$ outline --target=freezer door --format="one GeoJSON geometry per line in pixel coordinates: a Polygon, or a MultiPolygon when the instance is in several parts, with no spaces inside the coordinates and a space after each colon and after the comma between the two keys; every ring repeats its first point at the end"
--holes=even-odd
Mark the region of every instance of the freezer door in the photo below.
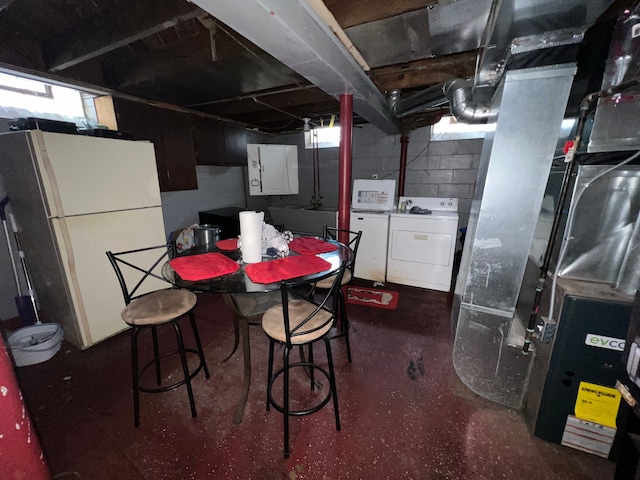
{"type": "Polygon", "coordinates": [[[153,144],[146,142],[139,142],[37,131],[30,132],[34,142],[39,170],[50,216],[58,217],[160,206],[161,200],[153,144]]]}
{"type": "MultiPolygon", "coordinates": [[[[57,237],[63,266],[65,271],[76,313],[77,320],[82,339],[79,348],[86,348],[125,329],[126,325],[121,319],[120,314],[124,306],[124,300],[114,271],[105,253],[109,250],[116,252],[157,245],[161,245],[166,242],[161,207],[53,219],[52,223],[57,237]]],[[[147,286],[147,291],[171,287],[168,283],[151,278],[147,286]]],[[[136,260],[145,261],[150,266],[160,253],[156,252],[146,253],[136,260]]],[[[132,279],[137,275],[133,272],[127,272],[132,279]]]]}

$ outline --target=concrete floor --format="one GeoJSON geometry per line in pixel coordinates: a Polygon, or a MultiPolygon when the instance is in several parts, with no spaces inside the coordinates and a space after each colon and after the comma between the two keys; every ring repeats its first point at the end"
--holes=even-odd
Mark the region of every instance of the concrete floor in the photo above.
{"type": "Polygon", "coordinates": [[[237,426],[232,420],[242,384],[242,351],[238,351],[227,363],[221,363],[232,347],[232,314],[219,296],[202,294],[195,311],[211,375],[207,381],[201,373],[193,381],[198,416],[191,419],[185,388],[141,397],[141,426],[134,429],[130,376],[130,337],[127,331],[82,352],[65,343],[56,357],[44,363],[18,369],[19,382],[55,478],[100,479],[325,479],[582,479],[614,478],[614,462],[547,442],[530,435],[520,413],[479,398],[462,384],[453,369],[449,294],[388,283],[384,288],[401,293],[397,311],[349,304],[353,363],[347,363],[343,339],[333,340],[342,429],[336,432],[333,408],[330,404],[314,415],[291,419],[291,458],[283,459],[281,413],[265,410],[265,391],[268,342],[260,326],[251,327],[253,379],[243,422],[237,426]]]}

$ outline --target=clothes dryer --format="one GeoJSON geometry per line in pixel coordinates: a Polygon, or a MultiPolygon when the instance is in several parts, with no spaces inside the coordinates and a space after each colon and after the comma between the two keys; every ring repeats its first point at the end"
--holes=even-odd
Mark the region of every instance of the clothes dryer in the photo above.
{"type": "Polygon", "coordinates": [[[450,291],[458,226],[458,198],[422,197],[400,197],[398,201],[399,209],[390,213],[386,281],[395,283],[442,291],[450,291]]]}

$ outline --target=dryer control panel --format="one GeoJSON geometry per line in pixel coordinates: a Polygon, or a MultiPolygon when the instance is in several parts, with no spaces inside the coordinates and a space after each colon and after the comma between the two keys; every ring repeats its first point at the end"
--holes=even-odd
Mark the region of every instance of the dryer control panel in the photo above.
{"type": "Polygon", "coordinates": [[[398,200],[398,208],[401,210],[405,210],[409,212],[411,208],[416,207],[433,211],[441,211],[458,212],[458,198],[430,197],[415,197],[401,196],[398,200]]]}

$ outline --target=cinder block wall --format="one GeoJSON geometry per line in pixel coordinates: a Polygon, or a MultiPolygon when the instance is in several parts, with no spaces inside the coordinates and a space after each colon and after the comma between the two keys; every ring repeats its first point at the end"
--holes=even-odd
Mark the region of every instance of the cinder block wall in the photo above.
{"type": "MultiPolygon", "coordinates": [[[[459,199],[460,227],[467,225],[482,147],[483,139],[430,142],[429,137],[429,126],[410,132],[407,153],[407,169],[405,177],[405,196],[453,197],[459,199]]],[[[379,179],[385,178],[398,180],[401,145],[399,135],[393,136],[385,135],[374,127],[368,125],[354,129],[352,172],[353,178],[370,178],[377,173],[379,179]]]]}
{"type": "MultiPolygon", "coordinates": [[[[429,126],[410,132],[407,154],[407,170],[405,178],[405,196],[455,197],[459,199],[460,227],[467,225],[482,147],[483,139],[429,142],[429,126]]],[[[398,179],[401,146],[400,135],[386,135],[378,129],[370,125],[354,126],[353,139],[352,178],[371,178],[375,174],[380,179],[398,179]]],[[[304,149],[302,132],[300,134],[272,137],[268,143],[295,144],[299,145],[299,173],[300,195],[269,197],[272,205],[293,204],[308,205],[313,193],[313,151],[304,149]]],[[[319,153],[321,193],[323,197],[323,206],[338,208],[338,174],[339,148],[319,149],[319,153]]]]}

